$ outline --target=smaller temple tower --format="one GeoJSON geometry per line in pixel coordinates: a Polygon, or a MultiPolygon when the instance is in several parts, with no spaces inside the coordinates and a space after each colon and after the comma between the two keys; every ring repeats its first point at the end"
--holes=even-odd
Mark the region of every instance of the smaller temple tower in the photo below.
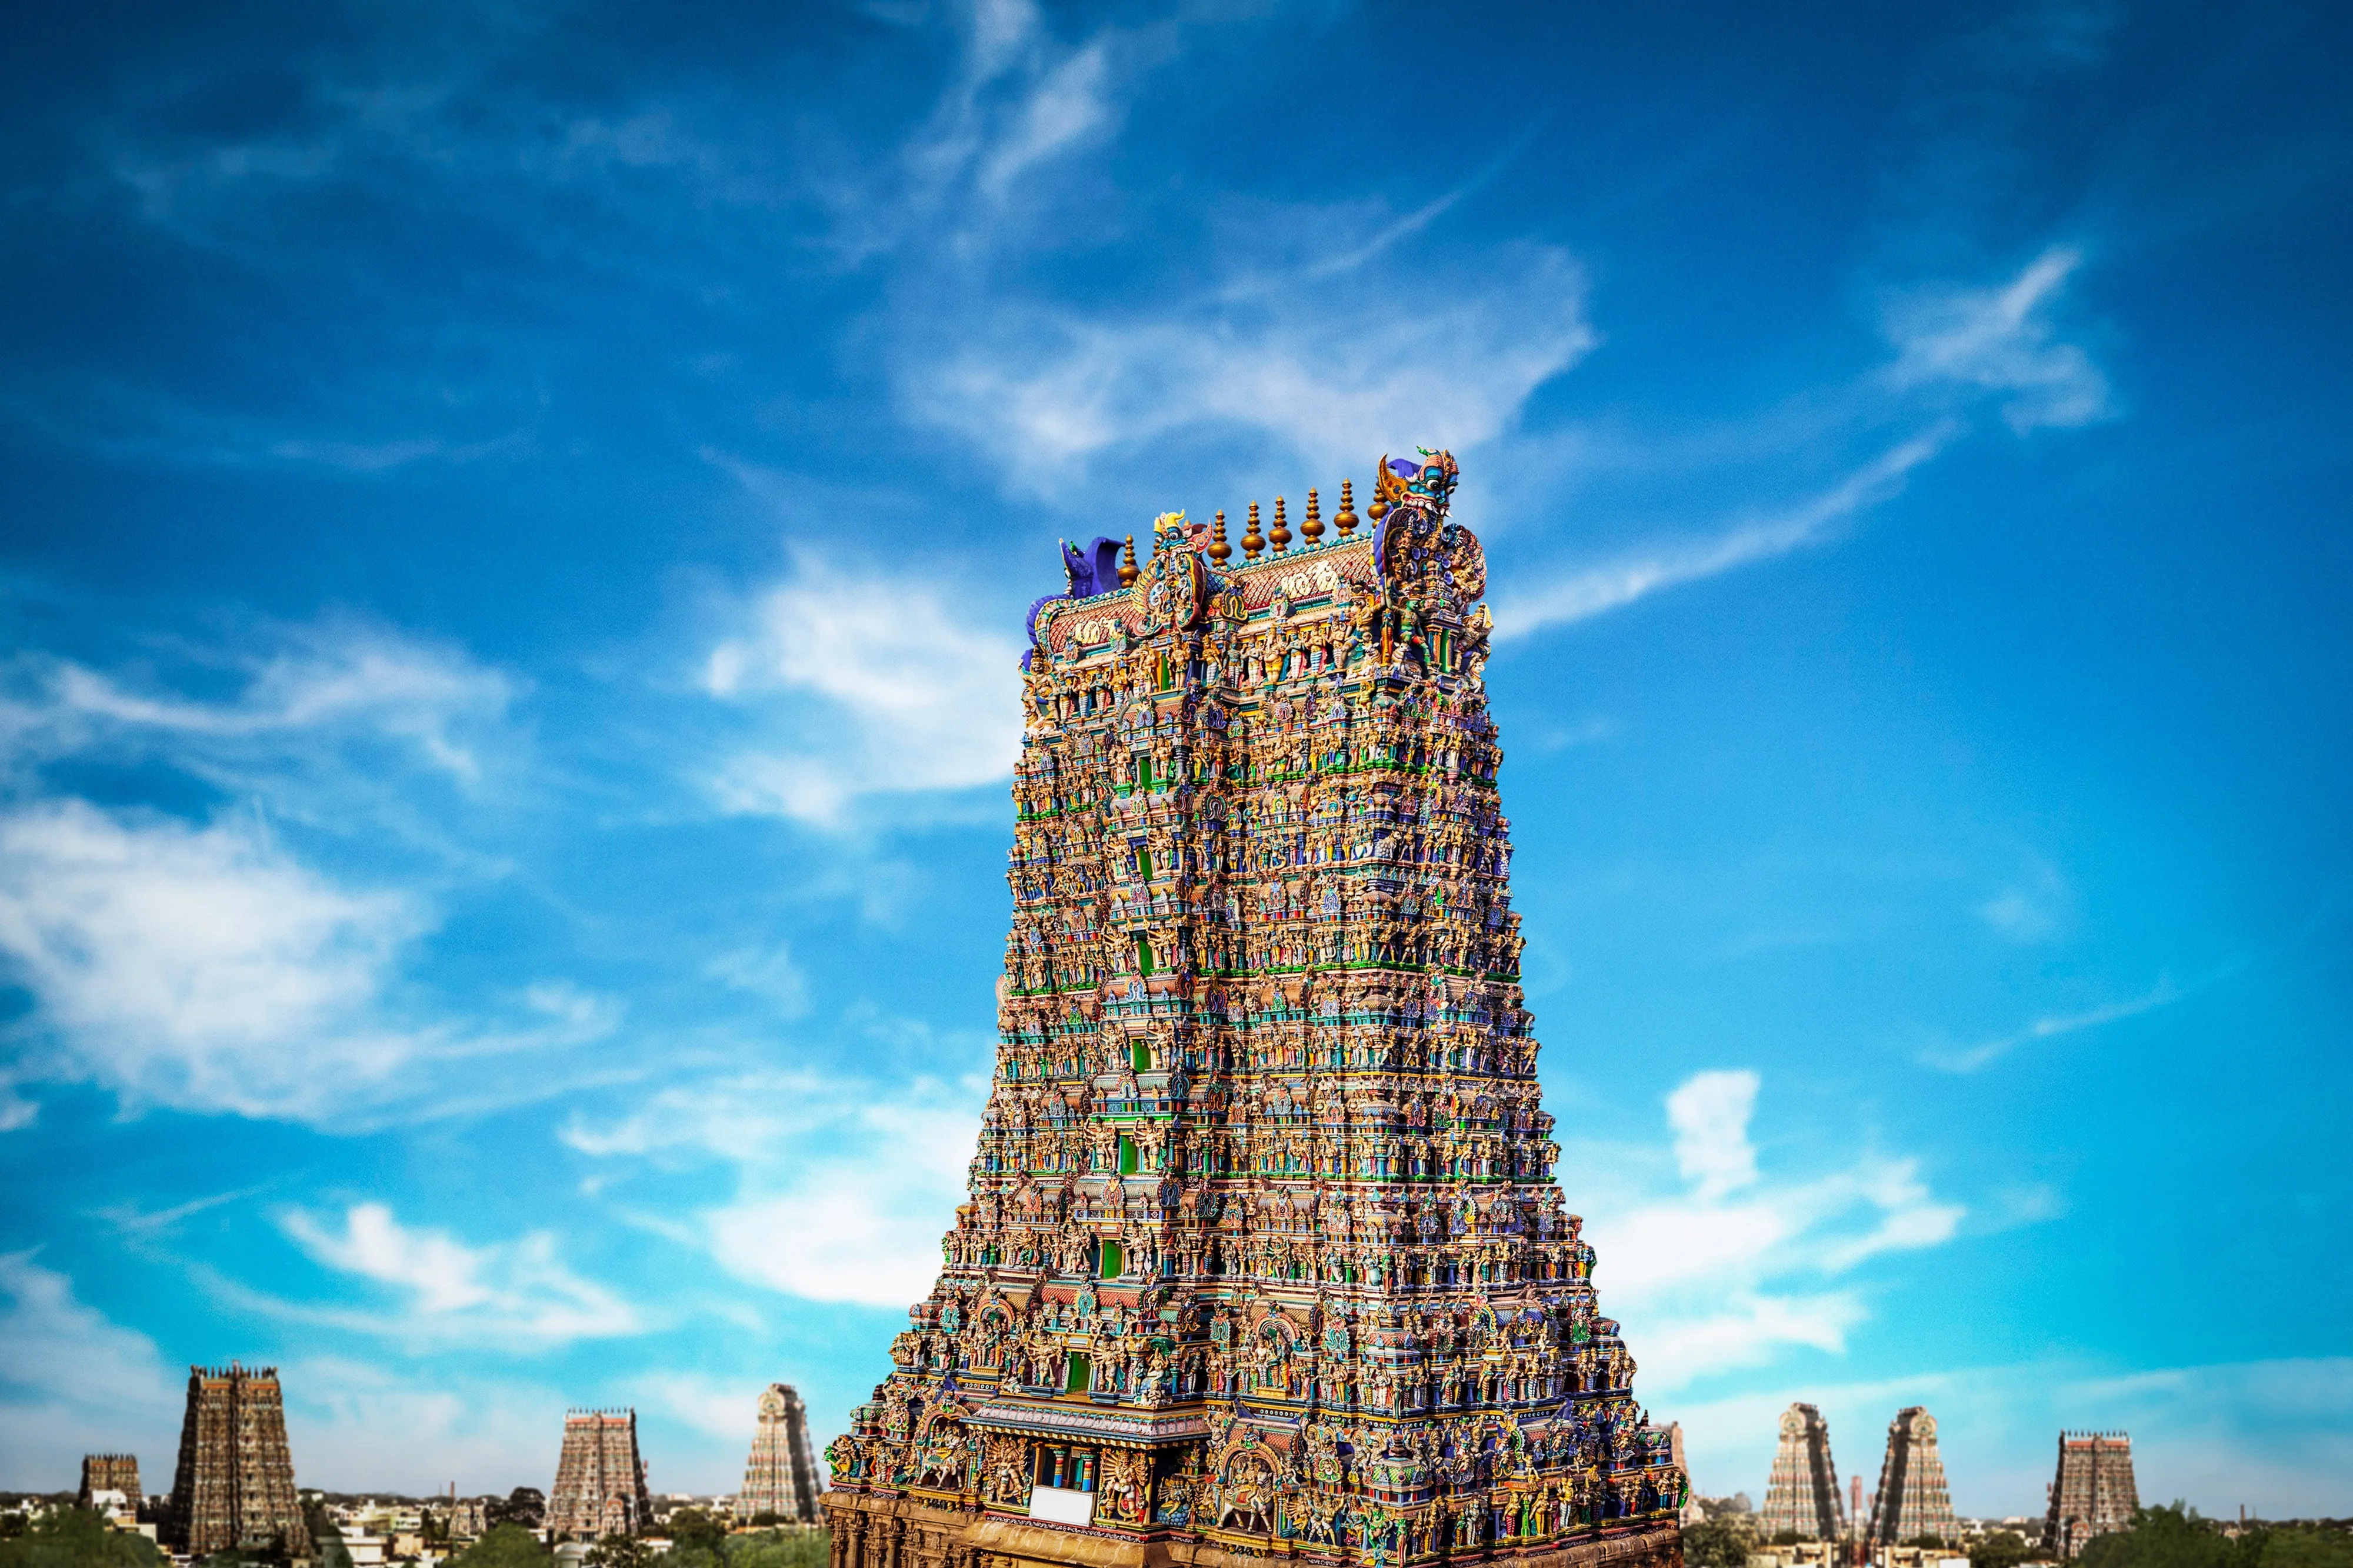
{"type": "Polygon", "coordinates": [[[1950,1542],[1957,1540],[1958,1531],[1937,1446],[1936,1421],[1923,1406],[1905,1407],[1891,1423],[1878,1489],[1873,1504],[1866,1541],[1878,1544],[1900,1544],[1926,1535],[1950,1542]]]}
{"type": "Polygon", "coordinates": [[[2042,1545],[2063,1561],[2075,1558],[2087,1542],[2098,1535],[2128,1529],[2138,1505],[2129,1436],[2122,1433],[2063,1433],[2059,1438],[2057,1468],[2042,1545]]]}
{"type": "Polygon", "coordinates": [[[293,1558],[311,1555],[312,1544],[297,1497],[284,1422],[282,1394],[275,1368],[246,1369],[234,1362],[227,1368],[191,1367],[177,1462],[163,1541],[179,1553],[200,1557],[228,1550],[274,1548],[293,1558]]]}
{"type": "Polygon", "coordinates": [[[1844,1539],[1846,1527],[1826,1423],[1816,1405],[1796,1402],[1780,1417],[1778,1443],[1760,1522],[1767,1537],[1791,1531],[1807,1539],[1830,1542],[1844,1539]]]}
{"type": "Polygon", "coordinates": [[[632,1536],[643,1529],[650,1515],[650,1497],[638,1445],[634,1409],[567,1412],[557,1474],[546,1506],[545,1523],[555,1539],[595,1540],[608,1535],[632,1536]]]}
{"type": "Polygon", "coordinates": [[[120,1493],[124,1510],[134,1514],[142,1505],[143,1498],[135,1455],[88,1455],[83,1458],[77,1505],[85,1510],[98,1508],[100,1493],[120,1493]]]}
{"type": "Polygon", "coordinates": [[[759,1397],[755,1431],[743,1485],[734,1506],[735,1518],[747,1523],[764,1514],[807,1526],[819,1522],[818,1495],[820,1490],[804,1403],[793,1386],[779,1383],[771,1384],[759,1397]]]}

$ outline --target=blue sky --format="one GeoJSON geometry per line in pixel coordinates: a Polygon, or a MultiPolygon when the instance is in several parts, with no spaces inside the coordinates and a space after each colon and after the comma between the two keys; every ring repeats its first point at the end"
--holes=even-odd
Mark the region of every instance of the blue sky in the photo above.
{"type": "Polygon", "coordinates": [[[1761,1495],[1779,1406],[1822,1404],[1841,1468],[1873,1475],[1894,1409],[1932,1407],[1963,1511],[2038,1511],[2060,1426],[2131,1429],[2145,1494],[2224,1510],[2353,1512],[2353,1182],[2341,1157],[2353,993],[2348,739],[2353,117],[2346,20],[2323,5],[1041,8],[981,5],[54,8],[18,15],[0,70],[0,1485],[68,1487],[82,1450],[131,1448],[165,1477],[190,1361],[280,1363],[304,1483],[419,1489],[548,1484],[566,1405],[634,1404],[658,1490],[732,1488],[759,1385],[796,1382],[828,1435],[873,1380],[954,1207],[991,1055],[1020,612],[1060,583],[1054,542],[1366,479],[1381,451],[1450,446],[1494,571],[1497,709],[1548,1106],[1653,1413],[1685,1422],[1699,1486],[1761,1495]]]}

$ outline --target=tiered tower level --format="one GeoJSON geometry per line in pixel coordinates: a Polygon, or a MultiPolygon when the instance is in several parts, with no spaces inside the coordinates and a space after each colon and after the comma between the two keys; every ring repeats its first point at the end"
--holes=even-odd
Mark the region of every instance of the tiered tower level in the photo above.
{"type": "Polygon", "coordinates": [[[1796,1402],[1780,1417],[1778,1440],[1760,1524],[1768,1536],[1789,1531],[1810,1539],[1828,1542],[1841,1540],[1847,1531],[1826,1423],[1816,1405],[1796,1402]]]}
{"type": "Polygon", "coordinates": [[[130,1454],[87,1455],[83,1458],[77,1505],[86,1509],[94,1507],[99,1495],[110,1492],[121,1494],[128,1510],[135,1513],[143,1504],[137,1458],[130,1454]]]}
{"type": "Polygon", "coordinates": [[[1456,463],[1428,452],[1382,465],[1366,529],[1346,485],[1329,537],[1312,490],[1294,550],[1282,500],[1265,535],[1254,502],[1237,563],[1226,530],[1162,515],[1147,563],[1107,539],[1063,554],[1071,586],[1031,610],[998,1058],[977,1152],[936,1285],[892,1348],[896,1368],[830,1449],[834,1568],[1010,1568],[1029,1563],[1236,1564],[1273,1555],[1323,1563],[1678,1564],[1683,1479],[1630,1392],[1634,1362],[1593,1291],[1594,1254],[1563,1201],[1522,990],[1496,736],[1481,680],[1491,626],[1480,544],[1447,514],[1456,463]]]}
{"type": "Polygon", "coordinates": [[[2058,1461],[2042,1541],[2043,1547],[2063,1560],[2073,1560],[2094,1536],[2129,1529],[2138,1506],[2129,1436],[2123,1433],[2062,1433],[2059,1439],[2058,1461]]]}
{"type": "Polygon", "coordinates": [[[547,1502],[545,1519],[551,1532],[559,1539],[592,1540],[609,1535],[634,1535],[644,1528],[652,1511],[645,1468],[638,1448],[634,1409],[567,1411],[556,1479],[547,1502]]]}
{"type": "Polygon", "coordinates": [[[164,1540],[181,1554],[203,1557],[225,1551],[267,1549],[292,1557],[309,1557],[313,1546],[297,1498],[284,1422],[282,1394],[275,1368],[247,1369],[233,1362],[227,1368],[191,1367],[182,1433],[164,1540]]]}
{"type": "Polygon", "coordinates": [[[1936,1422],[1924,1407],[1903,1408],[1890,1425],[1880,1479],[1865,1539],[1879,1544],[1901,1544],[1926,1535],[1955,1544],[1960,1536],[1939,1454],[1936,1422]]]}
{"type": "Polygon", "coordinates": [[[773,1383],[759,1397],[755,1432],[743,1485],[733,1510],[738,1521],[750,1522],[764,1516],[803,1524],[818,1524],[819,1482],[808,1432],[805,1404],[792,1385],[773,1383]]]}

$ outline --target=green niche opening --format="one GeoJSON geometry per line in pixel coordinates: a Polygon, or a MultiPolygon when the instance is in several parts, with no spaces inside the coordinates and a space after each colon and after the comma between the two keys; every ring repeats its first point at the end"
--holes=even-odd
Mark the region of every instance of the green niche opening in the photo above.
{"type": "Polygon", "coordinates": [[[1068,1353],[1066,1366],[1066,1393],[1077,1394],[1089,1392],[1091,1387],[1091,1366],[1089,1358],[1085,1353],[1073,1352],[1068,1353]]]}
{"type": "Polygon", "coordinates": [[[1137,1173],[1139,1158],[1137,1147],[1133,1138],[1122,1134],[1118,1140],[1117,1165],[1119,1173],[1124,1175],[1137,1173]]]}
{"type": "Polygon", "coordinates": [[[1137,963],[1141,976],[1148,978],[1155,973],[1155,955],[1149,937],[1139,932],[1135,938],[1137,963]]]}
{"type": "Polygon", "coordinates": [[[1131,1061],[1133,1068],[1138,1072],[1148,1071],[1152,1066],[1150,1047],[1145,1041],[1138,1040],[1131,1044],[1131,1061]]]}
{"type": "Polygon", "coordinates": [[[1124,1269],[1124,1251],[1120,1243],[1105,1239],[1101,1245],[1101,1278],[1107,1279],[1114,1279],[1123,1276],[1124,1269]]]}
{"type": "Polygon", "coordinates": [[[1149,850],[1139,849],[1136,853],[1136,862],[1138,868],[1139,879],[1147,882],[1151,881],[1154,872],[1154,865],[1149,850]]]}

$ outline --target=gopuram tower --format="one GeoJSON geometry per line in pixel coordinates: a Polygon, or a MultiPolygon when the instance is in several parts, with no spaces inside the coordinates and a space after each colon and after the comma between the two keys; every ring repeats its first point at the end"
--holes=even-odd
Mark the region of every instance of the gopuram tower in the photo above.
{"type": "Polygon", "coordinates": [[[773,1383],[759,1396],[754,1442],[748,1458],[744,1479],[733,1510],[738,1522],[754,1522],[765,1517],[806,1525],[819,1523],[818,1497],[820,1486],[809,1439],[805,1404],[792,1385],[773,1383]]]}
{"type": "Polygon", "coordinates": [[[1480,544],[1447,514],[1458,468],[1445,452],[1382,464],[1366,529],[1345,484],[1331,533],[1310,490],[1296,549],[1282,499],[1265,534],[1254,502],[1237,562],[1226,529],[1159,517],[1148,562],[1107,539],[1063,555],[1070,588],[1031,609],[1009,873],[1015,909],[998,993],[1000,1045],[979,1145],[936,1283],[892,1346],[892,1372],[829,1449],[833,1568],[1024,1568],[1029,1564],[1467,1563],[1678,1568],[1683,1480],[1630,1391],[1634,1362],[1590,1283],[1595,1258],[1563,1201],[1521,985],[1496,736],[1481,680],[1491,626],[1480,544]]]}
{"type": "Polygon", "coordinates": [[[1760,1523],[1767,1537],[1787,1531],[1814,1541],[1835,1542],[1844,1538],[1846,1527],[1826,1423],[1816,1405],[1795,1402],[1780,1417],[1778,1442],[1760,1523]]]}
{"type": "Polygon", "coordinates": [[[227,1368],[191,1367],[181,1441],[162,1540],[177,1552],[200,1558],[232,1550],[272,1550],[291,1557],[309,1557],[313,1546],[296,1492],[285,1427],[282,1393],[275,1368],[248,1369],[234,1362],[227,1368]]]}
{"type": "Polygon", "coordinates": [[[1890,1424],[1879,1485],[1864,1539],[1873,1544],[1900,1544],[1929,1535],[1954,1544],[1960,1539],[1937,1444],[1936,1421],[1923,1406],[1903,1408],[1890,1424]]]}

